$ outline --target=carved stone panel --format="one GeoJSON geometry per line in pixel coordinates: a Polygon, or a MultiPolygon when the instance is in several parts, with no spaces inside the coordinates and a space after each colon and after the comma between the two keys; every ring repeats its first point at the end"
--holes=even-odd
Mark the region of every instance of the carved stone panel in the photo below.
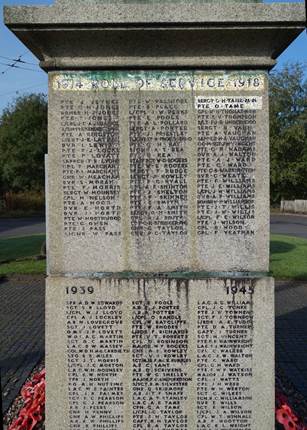
{"type": "Polygon", "coordinates": [[[266,75],[261,72],[134,72],[115,72],[52,73],[50,77],[49,162],[49,265],[51,273],[122,271],[127,270],[152,272],[181,270],[234,271],[268,271],[269,211],[269,182],[267,83],[266,75]]]}

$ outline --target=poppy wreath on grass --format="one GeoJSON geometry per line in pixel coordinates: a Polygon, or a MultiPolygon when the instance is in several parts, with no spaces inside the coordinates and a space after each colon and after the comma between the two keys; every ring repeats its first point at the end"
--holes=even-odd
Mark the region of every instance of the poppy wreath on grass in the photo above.
{"type": "Polygon", "coordinates": [[[29,382],[25,383],[21,391],[21,395],[24,402],[24,407],[20,411],[18,417],[10,426],[7,430],[34,430],[37,424],[44,421],[45,409],[45,369],[40,372],[35,374],[29,382]]]}
{"type": "Polygon", "coordinates": [[[276,420],[278,424],[278,429],[291,430],[307,430],[307,427],[302,421],[299,417],[297,417],[295,413],[290,406],[286,396],[279,392],[276,392],[276,420]]]}

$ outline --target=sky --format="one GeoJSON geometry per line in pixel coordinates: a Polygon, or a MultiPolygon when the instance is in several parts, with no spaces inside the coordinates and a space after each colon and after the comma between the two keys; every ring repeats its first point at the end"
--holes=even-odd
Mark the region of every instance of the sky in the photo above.
{"type": "MultiPolygon", "coordinates": [[[[47,74],[38,67],[38,61],[24,45],[4,26],[2,13],[3,5],[49,5],[53,4],[53,0],[0,0],[0,112],[17,97],[25,93],[38,92],[47,93],[47,74]],[[19,58],[26,63],[16,63],[24,69],[9,68],[4,64],[12,64],[12,59],[19,58]]],[[[297,38],[279,58],[277,67],[280,68],[287,62],[295,62],[299,61],[304,62],[306,69],[307,76],[307,36],[305,31],[297,38]]],[[[265,0],[265,3],[303,2],[303,0],[265,0]]]]}

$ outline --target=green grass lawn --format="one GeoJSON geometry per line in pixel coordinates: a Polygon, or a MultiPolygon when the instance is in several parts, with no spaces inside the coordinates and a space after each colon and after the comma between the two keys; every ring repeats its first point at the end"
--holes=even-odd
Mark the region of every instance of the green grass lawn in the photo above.
{"type": "MultiPolygon", "coordinates": [[[[22,274],[45,273],[46,269],[46,264],[45,260],[39,260],[31,259],[30,257],[39,255],[41,247],[45,239],[45,235],[30,236],[2,239],[0,241],[0,275],[17,273],[22,274]],[[13,260],[27,258],[27,260],[17,261],[13,260]]],[[[271,235],[271,259],[270,270],[273,276],[278,279],[287,279],[287,278],[307,280],[307,240],[283,235],[271,235]]]]}
{"type": "Polygon", "coordinates": [[[290,278],[300,280],[307,280],[307,240],[305,239],[281,235],[271,235],[271,247],[270,270],[275,278],[280,279],[288,279],[290,278]]]}
{"type": "Polygon", "coordinates": [[[21,274],[46,274],[46,260],[26,260],[1,264],[0,265],[0,275],[21,274]]]}
{"type": "Polygon", "coordinates": [[[40,255],[41,246],[45,240],[45,235],[32,235],[34,236],[12,237],[13,238],[0,239],[0,263],[28,257],[40,255]]]}
{"type": "Polygon", "coordinates": [[[46,268],[46,264],[45,260],[30,259],[33,257],[40,255],[42,245],[45,240],[45,235],[34,235],[32,236],[14,237],[12,238],[0,239],[0,275],[13,274],[13,273],[24,274],[45,273],[46,268]],[[21,260],[23,259],[27,259],[22,261],[14,261],[17,260],[21,260]]]}

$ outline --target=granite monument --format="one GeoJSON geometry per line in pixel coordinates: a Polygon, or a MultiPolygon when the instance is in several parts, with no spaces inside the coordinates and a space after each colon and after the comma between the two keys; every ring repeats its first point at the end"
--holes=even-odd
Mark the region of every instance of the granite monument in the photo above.
{"type": "Polygon", "coordinates": [[[262,4],[258,1],[120,2],[57,0],[52,7],[11,7],[5,9],[5,23],[40,60],[40,65],[49,74],[49,138],[47,164],[48,272],[46,306],[47,430],[202,430],[274,430],[274,282],[269,276],[269,187],[268,70],[274,66],[276,58],[305,27],[305,10],[302,4],[262,4]]]}

